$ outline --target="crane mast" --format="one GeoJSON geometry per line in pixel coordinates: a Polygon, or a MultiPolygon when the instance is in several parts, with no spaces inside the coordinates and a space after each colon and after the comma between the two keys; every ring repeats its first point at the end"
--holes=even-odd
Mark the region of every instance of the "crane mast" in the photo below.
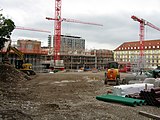
{"type": "Polygon", "coordinates": [[[60,51],[61,37],[61,0],[55,0],[55,15],[54,30],[54,62],[56,60],[60,60],[60,51]]]}
{"type": "Polygon", "coordinates": [[[54,20],[54,65],[56,61],[56,60],[60,60],[60,49],[61,45],[60,47],[61,43],[61,22],[65,21],[66,22],[72,22],[77,23],[88,24],[92,25],[103,26],[103,25],[95,23],[87,22],[80,21],[78,20],[63,18],[61,16],[61,10],[62,0],[55,0],[55,18],[46,17],[46,19],[50,20],[54,20]]]}
{"type": "Polygon", "coordinates": [[[139,33],[140,39],[140,54],[141,60],[144,55],[144,34],[145,34],[144,30],[145,24],[145,20],[137,18],[136,16],[135,16],[130,17],[134,20],[139,22],[140,24],[140,35],[139,33]]]}
{"type": "Polygon", "coordinates": [[[130,17],[135,21],[138,21],[140,24],[140,36],[139,34],[140,38],[140,59],[139,63],[141,63],[143,59],[144,55],[144,37],[145,31],[144,33],[145,28],[145,24],[146,25],[150,27],[159,31],[160,31],[160,28],[159,28],[151,23],[141,18],[141,19],[133,15],[133,16],[130,17]]]}

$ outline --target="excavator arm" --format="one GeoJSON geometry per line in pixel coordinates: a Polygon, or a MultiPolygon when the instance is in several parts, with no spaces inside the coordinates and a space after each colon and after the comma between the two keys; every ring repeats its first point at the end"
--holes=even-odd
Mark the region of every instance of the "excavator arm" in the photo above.
{"type": "Polygon", "coordinates": [[[11,50],[18,56],[20,60],[24,60],[24,54],[19,50],[15,47],[12,47],[11,45],[11,41],[10,40],[6,43],[5,48],[6,50],[4,58],[4,62],[8,61],[8,56],[11,50]]]}
{"type": "Polygon", "coordinates": [[[29,75],[35,75],[36,74],[32,69],[32,64],[28,63],[24,63],[24,54],[19,50],[15,47],[13,47],[11,46],[11,41],[7,41],[10,42],[9,44],[6,45],[8,46],[5,46],[7,49],[5,53],[4,62],[4,63],[8,63],[9,65],[9,61],[8,56],[11,50],[15,52],[14,53],[20,58],[16,60],[15,61],[15,68],[16,68],[20,70],[29,75]]]}
{"type": "Polygon", "coordinates": [[[16,55],[18,55],[19,59],[22,60],[24,59],[24,54],[15,47],[9,46],[9,49],[15,52],[16,55]]]}

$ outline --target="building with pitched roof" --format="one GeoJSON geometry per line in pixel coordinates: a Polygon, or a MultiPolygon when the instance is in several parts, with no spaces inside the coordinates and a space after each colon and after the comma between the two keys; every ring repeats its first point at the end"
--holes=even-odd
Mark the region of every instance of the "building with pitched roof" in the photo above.
{"type": "MultiPolygon", "coordinates": [[[[138,41],[133,41],[131,42],[125,42],[119,46],[114,50],[114,60],[116,61],[131,62],[136,60],[140,58],[140,42],[138,41]]],[[[158,40],[146,40],[142,43],[144,43],[144,60],[147,66],[152,67],[160,66],[160,39],[156,39],[158,40]]]]}

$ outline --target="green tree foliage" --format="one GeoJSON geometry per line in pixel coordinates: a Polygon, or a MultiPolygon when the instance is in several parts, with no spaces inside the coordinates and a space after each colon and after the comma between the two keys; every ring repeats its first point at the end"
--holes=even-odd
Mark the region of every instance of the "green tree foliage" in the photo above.
{"type": "Polygon", "coordinates": [[[11,35],[11,33],[14,29],[15,27],[14,22],[10,19],[6,19],[1,13],[0,16],[0,51],[4,46],[5,42],[9,40],[11,35]]]}

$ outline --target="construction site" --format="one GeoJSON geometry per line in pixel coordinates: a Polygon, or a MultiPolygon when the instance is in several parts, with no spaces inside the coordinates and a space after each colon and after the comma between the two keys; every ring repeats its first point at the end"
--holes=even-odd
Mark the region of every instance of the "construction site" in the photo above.
{"type": "Polygon", "coordinates": [[[139,40],[133,41],[122,42],[114,50],[104,49],[86,49],[86,39],[81,36],[73,35],[62,35],[62,22],[70,22],[83,24],[98,27],[102,27],[102,24],[81,21],[73,19],[69,19],[61,17],[61,4],[62,0],[55,0],[55,14],[54,18],[46,17],[47,20],[54,22],[54,35],[51,35],[51,31],[16,26],[15,29],[29,31],[44,33],[48,33],[48,46],[43,46],[41,40],[37,39],[17,39],[15,43],[12,39],[12,36],[6,40],[4,46],[0,51],[0,120],[79,120],[160,120],[160,43],[160,39],[155,39],[145,40],[145,25],[155,30],[160,31],[160,28],[147,21],[142,18],[137,17],[133,15],[130,19],[139,23],[139,40]]]}
{"type": "MultiPolygon", "coordinates": [[[[84,47],[79,49],[77,47],[73,48],[72,47],[72,46],[76,44],[71,43],[71,47],[67,47],[69,46],[68,45],[62,46],[62,51],[59,53],[61,53],[60,58],[61,59],[58,64],[57,67],[64,67],[65,69],[78,70],[81,68],[90,69],[94,68],[105,69],[107,61],[113,61],[113,51],[109,50],[95,50],[85,51],[85,49],[84,47]]],[[[54,63],[53,48],[49,47],[41,47],[41,43],[40,41],[32,40],[18,40],[16,45],[11,45],[13,46],[24,54],[25,61],[32,64],[33,66],[33,70],[35,70],[37,72],[42,72],[48,69],[50,69],[54,67],[54,63]]],[[[16,59],[19,59],[19,57],[14,51],[10,51],[9,58],[10,63],[14,65],[16,59]]],[[[6,49],[4,48],[0,57],[1,62],[4,56],[6,52],[6,49]]],[[[73,38],[75,36],[69,36],[69,38],[73,38]]]]}

